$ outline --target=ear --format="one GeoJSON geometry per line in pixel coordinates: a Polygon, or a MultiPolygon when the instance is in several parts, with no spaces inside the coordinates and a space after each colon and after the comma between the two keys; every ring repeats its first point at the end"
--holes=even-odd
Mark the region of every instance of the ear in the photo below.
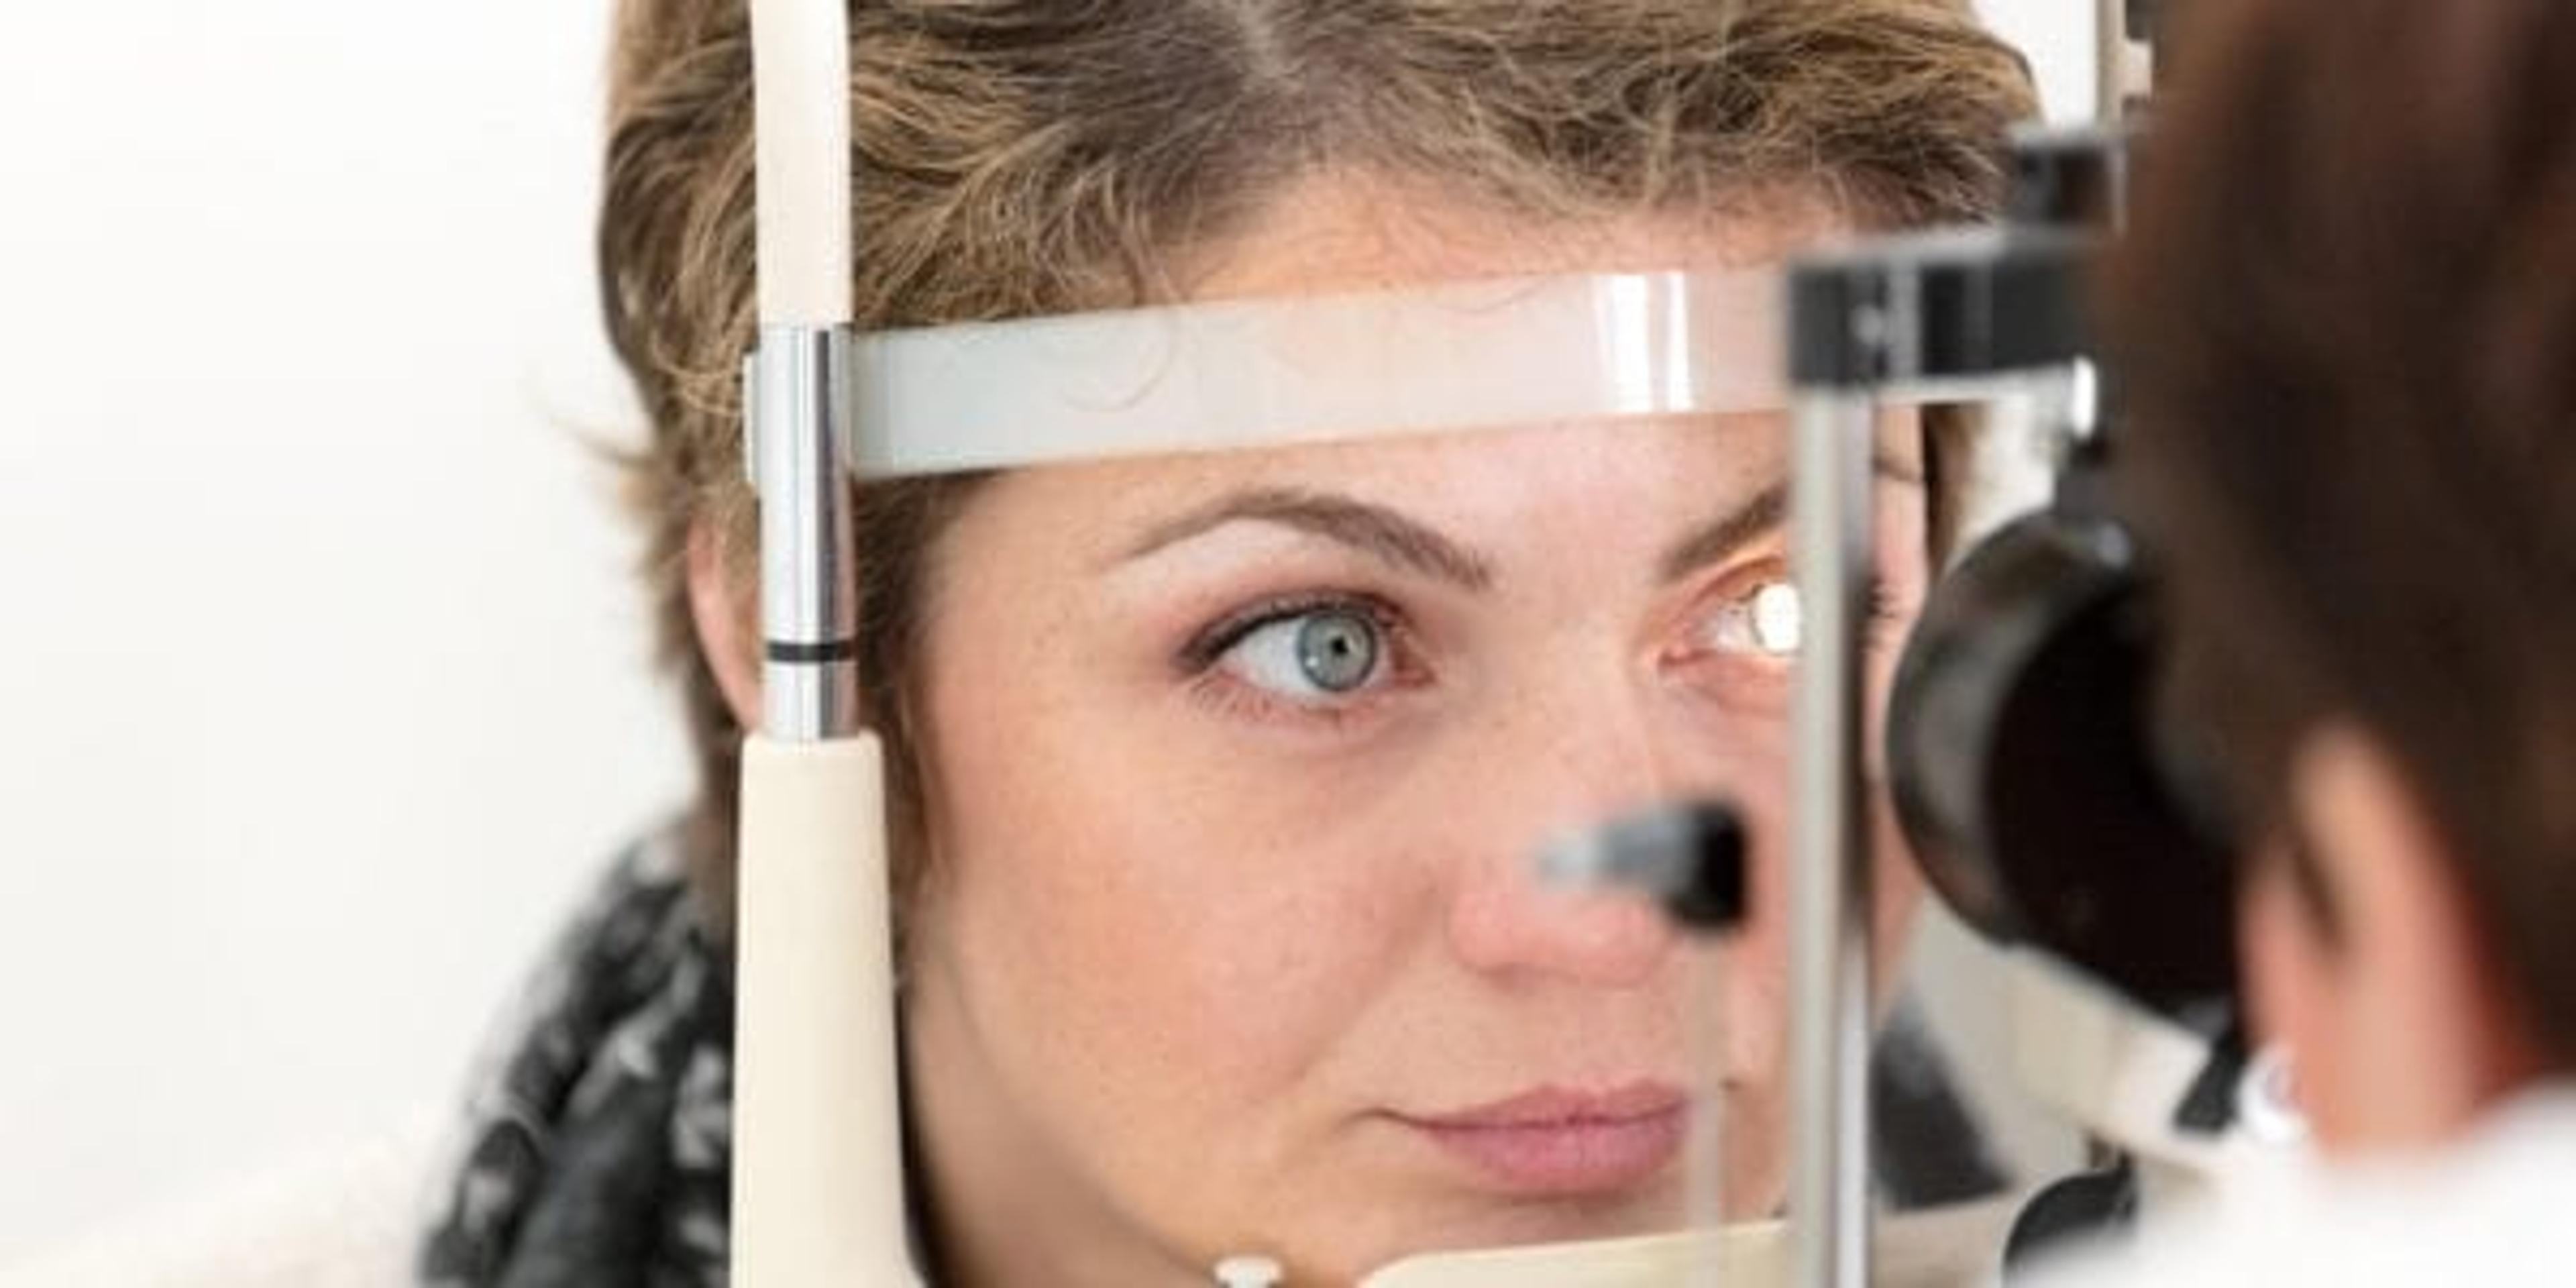
{"type": "Polygon", "coordinates": [[[2332,725],[2308,736],[2291,765],[2291,806],[2337,923],[2326,936],[2279,875],[2260,880],[2248,903],[2248,965],[2266,1024],[2292,1043],[2298,1078],[2321,1144],[2342,1151],[2428,1147],[2452,1135],[2525,1076],[2528,1045],[2479,932],[2478,918],[2458,878],[2454,850],[2385,746],[2355,726],[2332,725]]]}
{"type": "Polygon", "coordinates": [[[755,731],[761,726],[762,694],[759,660],[753,618],[758,609],[731,579],[722,537],[714,524],[704,518],[692,523],[685,550],[687,590],[696,640],[727,704],[741,728],[755,731]]]}

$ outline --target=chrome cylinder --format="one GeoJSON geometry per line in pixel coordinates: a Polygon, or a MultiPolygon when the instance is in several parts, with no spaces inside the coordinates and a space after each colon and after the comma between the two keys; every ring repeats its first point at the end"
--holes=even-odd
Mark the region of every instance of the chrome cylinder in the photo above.
{"type": "Polygon", "coordinates": [[[745,367],[746,456],[760,501],[763,730],[774,741],[809,742],[849,736],[860,728],[857,684],[855,567],[850,493],[845,456],[852,405],[850,336],[844,327],[764,326],[745,367]]]}

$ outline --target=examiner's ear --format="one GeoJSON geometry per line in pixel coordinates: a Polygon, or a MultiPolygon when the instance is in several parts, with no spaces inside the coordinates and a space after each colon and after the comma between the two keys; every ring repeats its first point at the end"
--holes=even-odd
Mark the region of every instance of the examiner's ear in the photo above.
{"type": "Polygon", "coordinates": [[[732,582],[721,535],[715,525],[703,519],[692,524],[686,546],[686,580],[693,625],[698,644],[737,723],[745,730],[757,730],[761,723],[762,690],[752,619],[757,610],[732,582]]]}
{"type": "Polygon", "coordinates": [[[2274,1038],[2290,1043],[2302,1094],[2321,1144],[2338,1151],[2416,1148],[2435,1144],[2457,1132],[2528,1073],[2526,1033],[2479,934],[2478,919],[2460,884],[2453,849],[2396,761],[2374,737],[2346,724],[2312,733],[2296,754],[2291,772],[2291,804],[2322,898],[2304,897],[2276,859],[2248,892],[2245,956],[2261,1022],[2274,1038]]]}

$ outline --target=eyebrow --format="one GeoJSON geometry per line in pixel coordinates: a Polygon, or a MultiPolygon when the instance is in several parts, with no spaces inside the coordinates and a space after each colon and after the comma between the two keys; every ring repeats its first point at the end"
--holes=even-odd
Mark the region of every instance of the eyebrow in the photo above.
{"type": "Polygon", "coordinates": [[[1232,522],[1253,521],[1277,524],[1344,545],[1392,565],[1475,591],[1489,590],[1495,579],[1490,560],[1391,508],[1342,496],[1295,489],[1261,488],[1233,493],[1155,527],[1124,555],[1128,562],[1232,522]]]}
{"type": "MultiPolygon", "coordinates": [[[[1231,493],[1157,525],[1125,552],[1120,562],[1130,562],[1234,522],[1263,522],[1282,526],[1346,546],[1388,564],[1477,592],[1489,590],[1496,580],[1492,560],[1390,507],[1335,494],[1288,488],[1254,488],[1231,493]]],[[[1787,518],[1789,487],[1785,481],[1773,484],[1672,545],[1658,563],[1662,581],[1675,581],[1779,527],[1787,518]]],[[[1873,457],[1873,473],[1900,482],[1922,484],[1922,474],[1882,453],[1873,457]]]]}
{"type": "MultiPolygon", "coordinates": [[[[1659,579],[1667,585],[1732,553],[1761,536],[1782,527],[1789,517],[1790,483],[1784,480],[1772,483],[1730,511],[1675,542],[1658,562],[1659,579]]],[[[1920,470],[1883,452],[1873,454],[1872,471],[1877,477],[1919,486],[1925,482],[1920,470]]]]}

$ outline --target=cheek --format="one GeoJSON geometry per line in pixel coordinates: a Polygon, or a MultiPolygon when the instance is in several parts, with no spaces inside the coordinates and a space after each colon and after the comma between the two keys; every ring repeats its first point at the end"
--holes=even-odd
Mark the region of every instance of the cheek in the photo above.
{"type": "MultiPolygon", "coordinates": [[[[1781,790],[1747,811],[1757,839],[1753,857],[1753,918],[1746,940],[1745,967],[1761,977],[1763,994],[1774,1010],[1785,1010],[1792,871],[1789,858],[1792,805],[1784,783],[1781,790]]],[[[1891,803],[1882,791],[1873,791],[1868,811],[1873,866],[1871,898],[1873,985],[1882,998],[1889,996],[1906,959],[1913,926],[1924,897],[1924,882],[1891,803]]]]}
{"type": "MultiPolygon", "coordinates": [[[[1192,1135],[1202,1149],[1216,1123],[1255,1121],[1264,1109],[1290,1103],[1374,990],[1403,900],[1362,842],[1382,828],[1320,808],[1301,780],[1175,737],[1169,708],[1099,683],[1068,664],[1033,655],[995,663],[980,683],[938,685],[932,714],[940,727],[941,953],[951,960],[1005,1076],[1105,1149],[1192,1135]]],[[[968,642],[949,659],[972,663],[977,646],[968,642]]]]}
{"type": "MultiPolygon", "coordinates": [[[[1788,996],[1787,963],[1792,872],[1790,866],[1795,807],[1791,768],[1795,734],[1784,712],[1774,729],[1752,742],[1749,753],[1729,758],[1724,768],[1701,774],[1743,809],[1752,839],[1752,916],[1740,967],[1752,976],[1741,987],[1769,1024],[1785,1024],[1788,996]]],[[[1924,882],[1879,768],[1885,700],[1899,653],[1892,641],[1872,654],[1867,671],[1869,693],[1864,732],[1864,784],[1872,859],[1873,985],[1881,999],[1891,998],[1924,894],[1924,882]]]]}

